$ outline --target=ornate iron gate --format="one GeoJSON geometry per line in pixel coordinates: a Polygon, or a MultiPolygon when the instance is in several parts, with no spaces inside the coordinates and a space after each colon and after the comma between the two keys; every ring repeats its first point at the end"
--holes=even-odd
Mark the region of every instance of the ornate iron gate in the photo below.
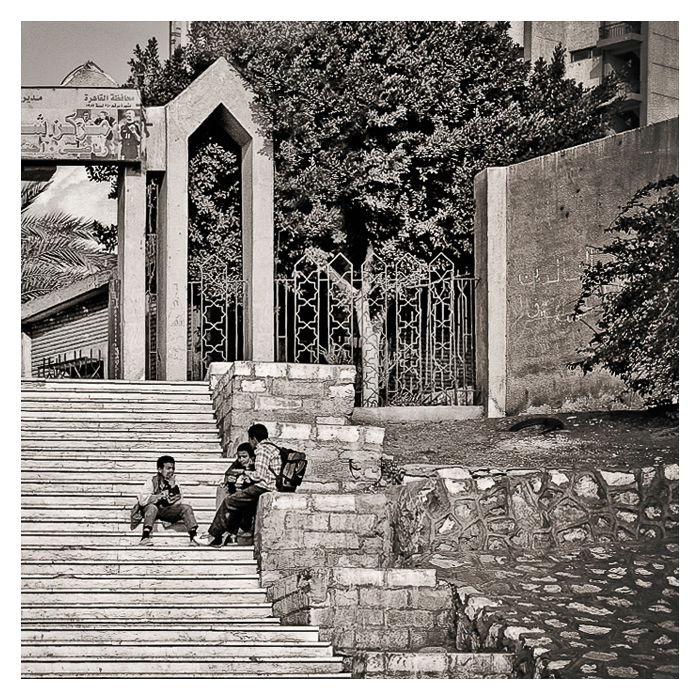
{"type": "Polygon", "coordinates": [[[160,176],[149,176],[147,184],[147,207],[145,249],[145,299],[146,379],[154,380],[158,377],[159,365],[157,353],[157,267],[158,245],[157,225],[158,215],[158,199],[161,182],[160,176]]]}
{"type": "Polygon", "coordinates": [[[476,280],[457,273],[453,263],[442,254],[427,263],[409,254],[399,254],[386,261],[371,255],[357,274],[350,262],[342,255],[326,258],[316,252],[309,252],[297,263],[290,278],[277,279],[276,299],[277,357],[279,361],[296,362],[354,363],[358,369],[358,404],[366,406],[393,405],[471,405],[478,401],[475,372],[474,341],[474,291],[476,280]]]}
{"type": "Polygon", "coordinates": [[[213,362],[240,360],[244,358],[245,338],[245,315],[247,311],[246,294],[246,283],[233,273],[228,262],[215,254],[199,261],[190,263],[188,291],[188,380],[197,381],[205,378],[208,366],[213,362]]]}

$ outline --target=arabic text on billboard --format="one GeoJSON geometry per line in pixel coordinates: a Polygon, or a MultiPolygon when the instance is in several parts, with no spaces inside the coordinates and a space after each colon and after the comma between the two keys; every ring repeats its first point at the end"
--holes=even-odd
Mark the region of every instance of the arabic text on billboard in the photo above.
{"type": "Polygon", "coordinates": [[[22,88],[21,154],[23,159],[101,161],[138,161],[142,159],[144,131],[139,91],[134,89],[36,88],[22,88]]]}

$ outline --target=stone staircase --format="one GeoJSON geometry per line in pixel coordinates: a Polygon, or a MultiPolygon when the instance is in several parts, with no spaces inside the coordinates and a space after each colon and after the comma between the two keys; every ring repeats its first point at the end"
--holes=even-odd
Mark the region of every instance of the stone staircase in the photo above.
{"type": "Polygon", "coordinates": [[[24,677],[348,677],[329,643],[320,642],[317,626],[283,626],[274,616],[259,581],[251,547],[188,548],[186,533],[156,526],[154,548],[137,548],[141,530],[129,531],[129,512],[139,487],[153,473],[158,455],[174,455],[178,481],[204,532],[214,514],[215,486],[231,460],[223,457],[207,383],[41,380],[22,380],[22,672],[24,677]]]}

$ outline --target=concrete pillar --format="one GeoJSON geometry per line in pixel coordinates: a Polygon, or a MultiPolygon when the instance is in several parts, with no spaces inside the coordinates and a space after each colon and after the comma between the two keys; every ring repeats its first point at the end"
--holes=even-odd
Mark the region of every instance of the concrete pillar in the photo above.
{"type": "Polygon", "coordinates": [[[478,382],[482,390],[482,400],[488,417],[501,417],[506,415],[506,378],[507,308],[506,294],[507,262],[506,250],[507,242],[507,168],[489,168],[478,174],[475,180],[475,273],[479,280],[476,297],[476,354],[478,382]]]}
{"type": "Polygon", "coordinates": [[[118,227],[118,275],[120,282],[120,299],[119,378],[130,380],[145,380],[145,237],[146,215],[146,173],[137,166],[125,166],[120,169],[119,184],[118,227]]]}
{"type": "Polygon", "coordinates": [[[166,147],[167,169],[161,187],[158,216],[158,250],[157,271],[158,287],[157,310],[157,348],[159,372],[159,379],[174,380],[187,380],[187,301],[187,239],[188,217],[188,137],[168,121],[168,141],[166,147]]]}
{"type": "Polygon", "coordinates": [[[273,185],[274,171],[271,144],[266,144],[266,148],[260,153],[260,141],[254,139],[241,147],[242,197],[243,275],[247,285],[247,300],[245,358],[257,361],[274,361],[275,316],[274,301],[274,218],[273,185]]]}
{"type": "Polygon", "coordinates": [[[31,349],[32,345],[31,337],[27,333],[23,332],[21,334],[21,377],[32,377],[31,349]]]}

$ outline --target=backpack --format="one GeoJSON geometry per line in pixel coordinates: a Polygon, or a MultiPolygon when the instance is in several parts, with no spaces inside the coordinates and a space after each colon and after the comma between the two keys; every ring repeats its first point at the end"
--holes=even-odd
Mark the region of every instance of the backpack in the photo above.
{"type": "Polygon", "coordinates": [[[276,489],[280,492],[294,492],[301,483],[303,479],[307,465],[306,453],[301,452],[272,444],[278,450],[280,454],[282,465],[280,472],[276,478],[276,489]]]}

